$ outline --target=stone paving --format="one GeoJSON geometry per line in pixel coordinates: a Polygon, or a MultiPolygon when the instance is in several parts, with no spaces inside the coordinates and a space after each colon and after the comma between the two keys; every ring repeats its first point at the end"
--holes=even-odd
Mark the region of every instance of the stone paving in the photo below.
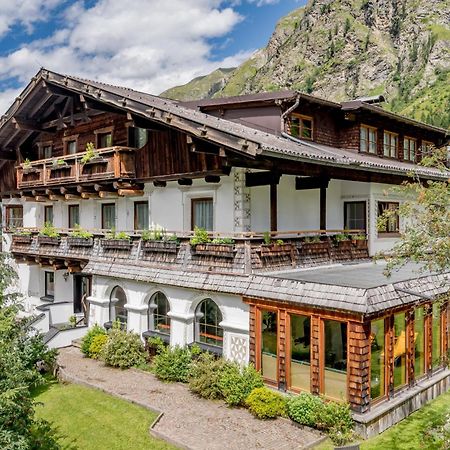
{"type": "Polygon", "coordinates": [[[256,419],[243,408],[228,408],[223,402],[200,399],[190,393],[186,386],[180,383],[165,384],[156,379],[153,375],[137,370],[121,370],[108,367],[100,362],[83,357],[79,349],[75,347],[60,349],[58,360],[62,379],[91,386],[159,412],[163,413],[151,431],[156,435],[182,448],[204,450],[225,449],[229,450],[254,449],[280,450],[309,448],[322,439],[322,435],[312,429],[300,427],[285,419],[279,419],[271,421],[263,421],[256,419]]]}

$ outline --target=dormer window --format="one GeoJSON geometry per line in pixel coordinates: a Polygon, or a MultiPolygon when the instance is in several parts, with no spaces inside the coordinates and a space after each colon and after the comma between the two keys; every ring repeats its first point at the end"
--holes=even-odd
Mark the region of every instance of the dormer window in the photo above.
{"type": "Polygon", "coordinates": [[[293,137],[307,139],[313,140],[313,121],[312,117],[296,114],[292,114],[290,118],[290,133],[293,137]]]}
{"type": "Polygon", "coordinates": [[[113,135],[114,127],[113,126],[100,129],[93,131],[96,136],[96,148],[98,149],[112,147],[113,145],[113,135]]]}
{"type": "Polygon", "coordinates": [[[384,133],[384,156],[386,157],[393,158],[397,158],[398,156],[398,135],[394,133],[386,131],[384,133]]]}
{"type": "Polygon", "coordinates": [[[360,152],[364,152],[373,154],[377,154],[377,129],[366,125],[361,125],[360,132],[360,152]]]}
{"type": "Polygon", "coordinates": [[[416,157],[417,145],[417,140],[412,138],[406,137],[404,139],[404,160],[414,162],[416,157]]]}

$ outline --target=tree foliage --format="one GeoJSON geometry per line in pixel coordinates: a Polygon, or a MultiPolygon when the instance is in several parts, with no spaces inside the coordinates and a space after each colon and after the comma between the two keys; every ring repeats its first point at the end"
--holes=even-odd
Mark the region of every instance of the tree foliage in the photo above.
{"type": "Polygon", "coordinates": [[[34,412],[34,403],[31,391],[43,382],[43,378],[37,368],[37,363],[42,361],[41,367],[51,365],[54,361],[55,354],[47,349],[42,341],[42,337],[30,329],[30,318],[19,318],[18,314],[21,308],[19,295],[14,291],[14,286],[17,275],[6,259],[6,255],[0,253],[0,449],[9,450],[45,449],[51,450],[59,448],[54,433],[47,422],[37,419],[34,412]]]}
{"type": "MultiPolygon", "coordinates": [[[[383,254],[382,257],[387,259],[386,274],[390,275],[394,269],[402,266],[410,261],[422,264],[422,270],[441,273],[450,269],[450,179],[443,181],[427,181],[420,178],[416,173],[411,173],[411,179],[400,186],[392,189],[394,193],[398,194],[403,200],[399,207],[398,214],[404,221],[404,227],[401,231],[401,235],[399,240],[388,254],[383,254]]],[[[447,160],[447,149],[434,151],[433,156],[427,157],[422,160],[421,165],[438,168],[443,174],[449,177],[449,172],[445,164],[447,160]]],[[[379,229],[383,227],[397,211],[387,210],[379,219],[378,223],[379,229]]]]}

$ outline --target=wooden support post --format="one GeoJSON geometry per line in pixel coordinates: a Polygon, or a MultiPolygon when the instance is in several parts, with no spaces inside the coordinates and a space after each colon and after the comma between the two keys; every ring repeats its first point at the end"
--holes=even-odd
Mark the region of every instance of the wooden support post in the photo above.
{"type": "Polygon", "coordinates": [[[270,187],[270,230],[273,231],[277,231],[278,226],[277,223],[277,190],[277,184],[271,184],[270,187]]]}
{"type": "Polygon", "coordinates": [[[321,324],[320,317],[316,315],[312,315],[311,318],[311,374],[311,382],[310,389],[311,393],[318,395],[320,394],[321,382],[320,382],[321,352],[321,324]]]}
{"type": "Polygon", "coordinates": [[[327,199],[327,188],[321,186],[320,191],[320,222],[319,226],[320,230],[326,230],[327,226],[327,209],[326,205],[327,199]]]}

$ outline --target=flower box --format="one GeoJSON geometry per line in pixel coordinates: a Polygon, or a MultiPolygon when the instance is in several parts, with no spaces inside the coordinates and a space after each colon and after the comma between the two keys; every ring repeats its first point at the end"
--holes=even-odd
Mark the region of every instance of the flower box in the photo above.
{"type": "Polygon", "coordinates": [[[62,170],[70,169],[70,165],[69,165],[65,163],[63,164],[51,165],[50,168],[51,171],[62,170]]]}
{"type": "Polygon", "coordinates": [[[352,241],[350,240],[343,240],[337,242],[337,247],[341,250],[350,250],[352,247],[352,241]]]}
{"type": "Polygon", "coordinates": [[[330,244],[328,240],[324,241],[312,242],[302,242],[301,247],[301,253],[309,255],[320,254],[328,252],[330,248],[330,244]]]}
{"type": "Polygon", "coordinates": [[[353,240],[353,245],[358,249],[366,249],[368,248],[368,244],[366,239],[361,239],[357,240],[353,240]]]}
{"type": "Polygon", "coordinates": [[[290,256],[292,251],[292,244],[288,243],[278,244],[275,243],[271,244],[261,244],[259,250],[262,257],[285,256],[290,256]]]}
{"type": "Polygon", "coordinates": [[[67,242],[70,247],[92,247],[93,245],[93,238],[72,237],[67,237],[67,242]]]}
{"type": "Polygon", "coordinates": [[[103,248],[108,250],[112,249],[121,250],[128,250],[131,248],[132,244],[131,240],[125,239],[101,239],[101,244],[103,248]]]}
{"type": "Polygon", "coordinates": [[[39,236],[38,236],[38,244],[41,245],[49,245],[56,246],[60,244],[60,237],[39,236]]]}
{"type": "Polygon", "coordinates": [[[151,252],[172,253],[176,253],[178,248],[178,241],[150,240],[147,241],[142,241],[142,248],[144,252],[151,252]]]}
{"type": "Polygon", "coordinates": [[[31,244],[32,238],[32,236],[30,235],[23,235],[17,234],[19,235],[13,235],[13,244],[31,244]]]}
{"type": "Polygon", "coordinates": [[[100,156],[92,158],[88,161],[80,163],[84,166],[89,165],[100,164],[104,164],[108,162],[108,160],[100,156]]]}
{"type": "Polygon", "coordinates": [[[40,169],[33,167],[27,167],[29,168],[24,168],[22,169],[23,173],[24,174],[26,175],[34,173],[39,173],[40,171],[40,169]]]}
{"type": "Polygon", "coordinates": [[[220,257],[225,258],[234,258],[235,252],[235,248],[234,244],[223,244],[207,243],[202,244],[197,244],[192,246],[193,254],[197,255],[212,256],[220,257]]]}

